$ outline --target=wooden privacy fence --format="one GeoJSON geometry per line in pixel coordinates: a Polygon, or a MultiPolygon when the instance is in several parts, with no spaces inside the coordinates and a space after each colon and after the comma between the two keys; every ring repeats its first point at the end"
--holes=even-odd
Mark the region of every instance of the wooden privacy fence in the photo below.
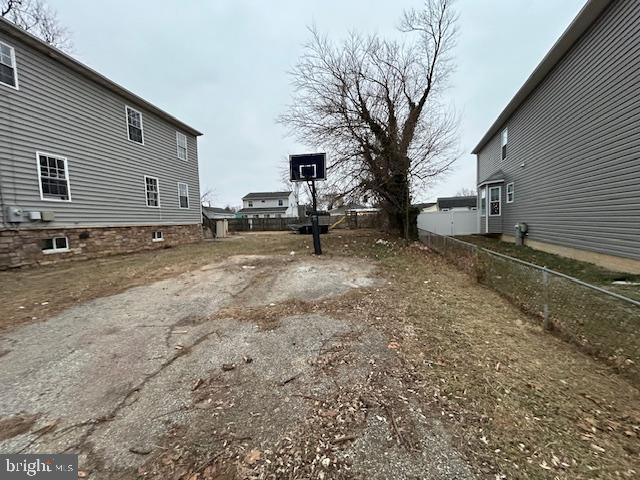
{"type": "Polygon", "coordinates": [[[233,232],[250,231],[279,231],[290,230],[289,225],[303,223],[302,219],[294,218],[287,218],[283,217],[281,218],[241,218],[229,219],[229,231],[233,232]]]}
{"type": "MultiPolygon", "coordinates": [[[[636,383],[640,385],[640,302],[600,287],[582,281],[559,272],[449,237],[420,229],[419,235],[422,242],[466,272],[476,278],[478,282],[495,290],[527,313],[539,318],[546,329],[553,330],[587,351],[606,359],[636,383]]],[[[488,310],[485,315],[492,315],[488,310]]]]}
{"type": "MultiPolygon", "coordinates": [[[[230,232],[254,231],[283,231],[290,230],[290,225],[308,223],[311,221],[307,218],[283,218],[241,218],[229,219],[228,224],[230,232]]],[[[354,212],[346,215],[336,216],[320,216],[320,224],[335,225],[335,228],[347,228],[351,229],[364,228],[379,228],[381,225],[381,215],[376,213],[358,214],[354,212]]]]}

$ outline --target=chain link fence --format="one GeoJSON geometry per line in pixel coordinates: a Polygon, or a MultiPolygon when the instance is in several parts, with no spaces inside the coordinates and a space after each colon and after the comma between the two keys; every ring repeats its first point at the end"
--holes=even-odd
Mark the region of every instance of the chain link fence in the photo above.
{"type": "Polygon", "coordinates": [[[420,240],[434,251],[442,255],[453,264],[476,278],[478,282],[495,290],[525,312],[540,319],[546,329],[553,330],[566,339],[579,345],[588,352],[604,358],[634,381],[640,384],[640,302],[558,272],[486,249],[457,239],[420,230],[420,240]]]}

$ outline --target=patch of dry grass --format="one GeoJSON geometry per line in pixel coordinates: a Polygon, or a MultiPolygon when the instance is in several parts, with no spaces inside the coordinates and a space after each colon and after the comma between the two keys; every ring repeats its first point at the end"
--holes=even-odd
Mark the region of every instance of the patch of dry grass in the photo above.
{"type": "Polygon", "coordinates": [[[409,363],[431,412],[444,420],[454,435],[457,445],[481,474],[491,478],[566,479],[635,478],[640,472],[640,394],[637,388],[605,365],[578,351],[574,347],[543,331],[534,321],[489,289],[476,284],[471,278],[456,270],[439,257],[414,248],[396,248],[400,252],[381,259],[385,274],[392,282],[356,309],[387,332],[400,347],[399,352],[409,363]]]}
{"type": "Polygon", "coordinates": [[[248,234],[232,237],[223,241],[205,242],[171,248],[49,266],[0,271],[0,331],[18,325],[34,321],[41,321],[75,304],[121,292],[129,288],[172,277],[208,264],[218,262],[230,256],[240,254],[251,254],[263,252],[288,254],[292,250],[306,255],[305,237],[277,232],[269,234],[248,234]]]}

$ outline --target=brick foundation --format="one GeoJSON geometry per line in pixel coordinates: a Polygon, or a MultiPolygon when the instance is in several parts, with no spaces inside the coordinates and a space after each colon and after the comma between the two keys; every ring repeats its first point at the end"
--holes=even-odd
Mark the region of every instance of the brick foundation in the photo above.
{"type": "Polygon", "coordinates": [[[177,245],[197,242],[203,240],[202,225],[188,225],[141,226],[121,227],[66,228],[54,229],[8,229],[0,230],[0,269],[4,269],[32,265],[41,265],[76,260],[80,260],[145,250],[159,249],[177,245]],[[67,236],[70,252],[44,254],[42,250],[43,241],[48,238],[67,236]],[[162,230],[164,241],[152,242],[152,232],[162,230]]]}

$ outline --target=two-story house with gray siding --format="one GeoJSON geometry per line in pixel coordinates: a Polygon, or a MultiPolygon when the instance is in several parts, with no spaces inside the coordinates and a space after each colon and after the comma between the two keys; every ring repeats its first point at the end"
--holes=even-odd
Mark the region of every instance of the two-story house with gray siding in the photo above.
{"type": "Polygon", "coordinates": [[[640,0],[590,0],[502,112],[472,152],[477,155],[477,175],[480,233],[501,234],[505,240],[514,240],[516,223],[525,222],[529,228],[524,242],[532,247],[596,263],[615,269],[640,272],[640,0]]]}
{"type": "Polygon", "coordinates": [[[202,239],[197,146],[197,138],[201,133],[72,58],[0,17],[0,268],[119,253],[195,241],[202,239]]]}

